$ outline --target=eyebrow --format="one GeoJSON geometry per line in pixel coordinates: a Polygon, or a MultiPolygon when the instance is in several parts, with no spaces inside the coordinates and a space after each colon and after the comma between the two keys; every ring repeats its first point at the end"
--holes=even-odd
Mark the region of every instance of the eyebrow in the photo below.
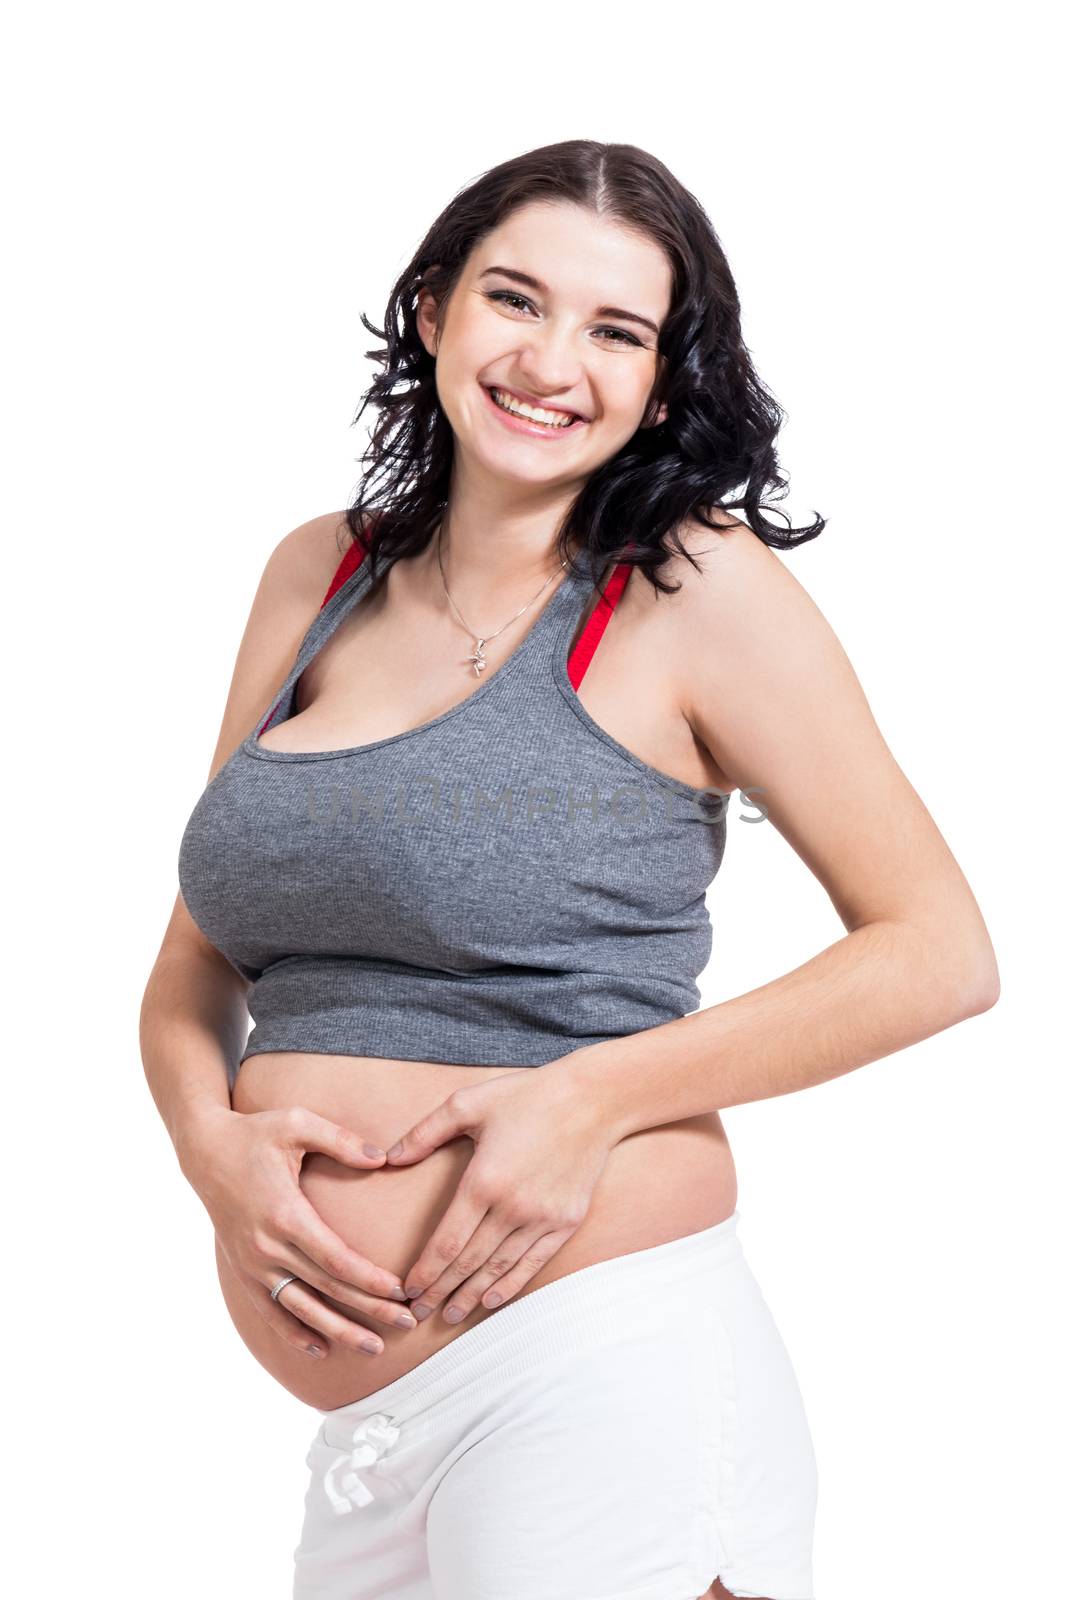
{"type": "MultiPolygon", "coordinates": [[[[547,287],[533,276],[507,266],[490,266],[479,275],[479,280],[491,274],[501,275],[543,294],[548,292],[547,287]]],[[[658,337],[660,329],[654,322],[633,312],[617,307],[602,306],[593,314],[598,317],[608,317],[618,320],[625,320],[642,326],[658,337]]]]}

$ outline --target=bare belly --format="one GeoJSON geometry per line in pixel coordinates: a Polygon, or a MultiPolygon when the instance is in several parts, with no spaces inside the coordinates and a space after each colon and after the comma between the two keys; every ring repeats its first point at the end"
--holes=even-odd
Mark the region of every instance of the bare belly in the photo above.
{"type": "MultiPolygon", "coordinates": [[[[613,1148],[582,1225],[508,1304],[554,1280],[583,1267],[697,1232],[726,1219],[736,1207],[737,1183],[733,1159],[719,1115],[713,1112],[632,1134],[613,1148]]],[[[232,1096],[233,1109],[244,1113],[302,1105],[386,1147],[462,1084],[485,1076],[537,1068],[477,1067],[289,1052],[251,1056],[241,1067],[232,1096]]],[[[405,1277],[446,1210],[475,1148],[471,1140],[459,1137],[410,1167],[356,1171],[314,1152],[304,1160],[301,1186],[326,1223],[372,1262],[405,1277]]],[[[216,1256],[222,1293],[237,1330],[252,1354],[279,1383],[305,1403],[327,1410],[359,1399],[388,1384],[495,1312],[477,1305],[458,1326],[445,1323],[439,1310],[414,1330],[395,1329],[332,1302],[331,1306],[377,1332],[386,1347],[378,1356],[349,1351],[334,1343],[319,1362],[288,1345],[265,1324],[217,1247],[216,1256]]]]}

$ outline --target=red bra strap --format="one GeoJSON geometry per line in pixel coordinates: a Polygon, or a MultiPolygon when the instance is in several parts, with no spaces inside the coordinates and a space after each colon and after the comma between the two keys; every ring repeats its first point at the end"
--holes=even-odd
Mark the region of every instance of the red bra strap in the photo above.
{"type": "MultiPolygon", "coordinates": [[[[354,538],[352,543],[343,556],[320,606],[321,611],[337,591],[359,567],[366,553],[358,542],[354,538]]],[[[371,533],[371,543],[375,534],[371,533]]]]}
{"type": "Polygon", "coordinates": [[[620,563],[616,566],[573,649],[568,660],[568,674],[573,688],[577,690],[613,612],[622,595],[633,568],[631,563],[620,563]]]}

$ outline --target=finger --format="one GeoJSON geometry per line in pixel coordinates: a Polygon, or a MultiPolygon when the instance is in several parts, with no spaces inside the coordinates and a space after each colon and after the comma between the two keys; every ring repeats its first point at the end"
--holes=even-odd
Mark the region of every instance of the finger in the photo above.
{"type": "MultiPolygon", "coordinates": [[[[276,1299],[276,1304],[285,1298],[286,1308],[311,1329],[326,1336],[344,1349],[369,1354],[381,1354],[385,1344],[375,1333],[365,1328],[358,1322],[330,1309],[318,1296],[296,1279],[282,1289],[276,1299]]],[[[266,1288],[267,1299],[271,1289],[266,1288]]]]}
{"type": "MultiPolygon", "coordinates": [[[[476,1200],[467,1181],[470,1167],[462,1179],[444,1216],[427,1242],[405,1280],[404,1289],[410,1299],[424,1299],[426,1290],[435,1284],[444,1272],[453,1265],[465,1250],[490,1209],[486,1203],[476,1200]]],[[[486,1251],[474,1263],[474,1267],[480,1266],[485,1259],[486,1251]]]]}
{"type": "Polygon", "coordinates": [[[515,1235],[512,1222],[502,1221],[498,1213],[491,1210],[472,1235],[468,1243],[455,1259],[417,1299],[411,1309],[418,1321],[422,1321],[442,1304],[449,1295],[485,1268],[490,1260],[499,1259],[499,1270],[503,1271],[512,1265],[518,1252],[501,1259],[500,1252],[515,1235]]]}
{"type": "Polygon", "coordinates": [[[264,1285],[257,1279],[248,1277],[241,1273],[241,1282],[257,1311],[271,1330],[290,1346],[312,1357],[322,1359],[330,1348],[328,1342],[322,1334],[313,1334],[305,1324],[280,1305],[281,1295],[272,1301],[269,1290],[264,1294],[264,1285]]]}
{"type": "Polygon", "coordinates": [[[528,1284],[556,1254],[561,1247],[577,1230],[573,1227],[543,1235],[535,1239],[514,1266],[486,1290],[480,1292],[481,1303],[488,1309],[494,1309],[512,1297],[528,1284]]]}
{"type": "Polygon", "coordinates": [[[388,1300],[405,1300],[407,1295],[397,1275],[375,1265],[353,1248],[323,1221],[318,1211],[298,1187],[278,1231],[285,1243],[295,1247],[314,1263],[318,1270],[332,1279],[388,1300]]]}
{"type": "Polygon", "coordinates": [[[305,1107],[287,1107],[283,1114],[288,1124],[291,1141],[306,1150],[324,1154],[345,1165],[363,1169],[378,1169],[383,1164],[385,1153],[353,1130],[319,1115],[305,1107]]]}
{"type": "Polygon", "coordinates": [[[280,1244],[276,1253],[279,1277],[285,1273],[291,1273],[318,1293],[337,1303],[339,1309],[350,1309],[390,1327],[402,1330],[416,1328],[417,1322],[406,1304],[398,1304],[395,1299],[383,1299],[371,1293],[361,1290],[321,1269],[314,1260],[295,1246],[286,1247],[280,1244]]]}
{"type": "Polygon", "coordinates": [[[539,1236],[534,1226],[509,1234],[489,1256],[482,1268],[475,1272],[441,1303],[441,1314],[447,1323],[458,1323],[476,1307],[487,1291],[494,1289],[505,1276],[514,1269],[539,1236]]]}
{"type": "Polygon", "coordinates": [[[434,1149],[464,1132],[469,1125],[469,1121],[464,1115],[458,1094],[453,1094],[412,1126],[386,1153],[389,1165],[404,1165],[420,1160],[434,1149]]]}

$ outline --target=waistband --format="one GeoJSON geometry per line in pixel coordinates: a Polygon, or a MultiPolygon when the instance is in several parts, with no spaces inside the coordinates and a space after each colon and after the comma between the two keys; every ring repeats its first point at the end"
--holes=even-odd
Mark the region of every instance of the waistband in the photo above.
{"type": "Polygon", "coordinates": [[[398,1424],[481,1380],[499,1383],[526,1369],[591,1344],[601,1344],[620,1333],[620,1309],[635,1299],[647,1301],[651,1314],[656,1312],[655,1294],[678,1281],[691,1281],[744,1257],[738,1231],[740,1212],[735,1209],[731,1216],[703,1231],[583,1267],[508,1303],[384,1387],[342,1407],[319,1411],[328,1437],[340,1439],[379,1413],[387,1413],[390,1424],[398,1424]]]}

